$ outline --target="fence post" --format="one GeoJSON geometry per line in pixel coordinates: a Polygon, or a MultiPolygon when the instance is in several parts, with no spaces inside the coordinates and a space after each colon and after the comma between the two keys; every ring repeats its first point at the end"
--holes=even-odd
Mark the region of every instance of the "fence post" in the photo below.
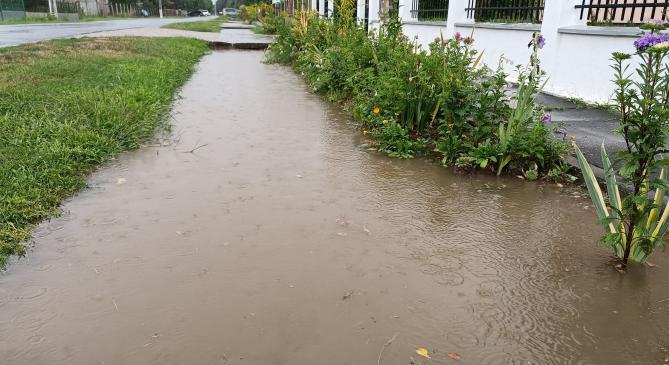
{"type": "MultiPolygon", "coordinates": [[[[449,0],[448,12],[448,16],[446,26],[446,32],[444,35],[445,38],[451,38],[454,36],[456,23],[473,23],[474,19],[467,19],[467,13],[465,9],[469,6],[470,0],[449,0]]],[[[471,0],[472,7],[476,0],[471,0]]]]}
{"type": "Polygon", "coordinates": [[[581,4],[583,0],[545,0],[543,19],[541,27],[541,33],[546,41],[546,45],[540,54],[541,64],[544,71],[546,71],[549,77],[560,61],[560,37],[558,31],[561,27],[576,25],[587,25],[587,19],[580,19],[580,12],[574,7],[581,4]]]}

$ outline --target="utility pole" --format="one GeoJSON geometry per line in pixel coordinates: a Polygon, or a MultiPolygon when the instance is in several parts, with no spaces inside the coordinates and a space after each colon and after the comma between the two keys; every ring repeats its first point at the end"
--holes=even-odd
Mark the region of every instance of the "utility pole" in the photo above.
{"type": "Polygon", "coordinates": [[[162,0],[159,0],[159,16],[161,20],[163,17],[162,0]]]}

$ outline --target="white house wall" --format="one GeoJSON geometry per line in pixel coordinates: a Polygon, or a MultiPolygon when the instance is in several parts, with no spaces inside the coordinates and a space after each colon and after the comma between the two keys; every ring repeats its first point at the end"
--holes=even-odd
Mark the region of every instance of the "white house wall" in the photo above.
{"type": "Polygon", "coordinates": [[[528,46],[534,32],[540,31],[546,39],[546,46],[540,52],[541,67],[548,73],[548,81],[544,91],[565,97],[575,97],[592,102],[610,102],[615,87],[611,80],[613,76],[609,66],[612,53],[618,51],[634,53],[633,43],[639,32],[639,28],[627,27],[597,27],[587,26],[585,19],[580,19],[579,12],[573,6],[581,4],[582,0],[545,0],[544,22],[540,24],[474,24],[472,19],[467,19],[464,11],[468,0],[449,0],[449,20],[440,22],[422,22],[410,17],[411,0],[401,0],[400,6],[409,7],[401,12],[403,23],[403,31],[411,40],[415,39],[425,47],[441,34],[448,37],[458,32],[464,37],[471,35],[475,38],[474,47],[484,53],[482,61],[495,70],[501,57],[509,61],[503,64],[505,71],[515,77],[515,65],[524,65],[528,63],[531,52],[528,46]]]}

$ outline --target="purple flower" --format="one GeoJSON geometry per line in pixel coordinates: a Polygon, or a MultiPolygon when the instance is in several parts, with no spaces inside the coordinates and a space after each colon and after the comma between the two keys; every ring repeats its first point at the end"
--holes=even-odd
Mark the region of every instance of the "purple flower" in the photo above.
{"type": "Polygon", "coordinates": [[[661,26],[665,24],[665,21],[664,21],[660,19],[651,19],[647,21],[646,22],[646,23],[661,26]]]}
{"type": "Polygon", "coordinates": [[[458,43],[459,42],[462,40],[462,36],[460,32],[456,32],[455,35],[455,39],[458,43]]]}
{"type": "Polygon", "coordinates": [[[669,34],[661,34],[647,33],[642,36],[634,42],[634,46],[636,47],[637,51],[644,51],[650,47],[665,42],[669,41],[669,34]]]}
{"type": "Polygon", "coordinates": [[[535,38],[536,40],[536,44],[537,48],[541,49],[545,46],[546,42],[544,37],[540,34],[539,34],[535,37],[534,35],[528,46],[528,48],[533,46],[535,42],[535,38]]]}
{"type": "Polygon", "coordinates": [[[544,114],[542,118],[542,122],[546,124],[548,124],[552,123],[552,117],[550,113],[544,113],[544,114]]]}

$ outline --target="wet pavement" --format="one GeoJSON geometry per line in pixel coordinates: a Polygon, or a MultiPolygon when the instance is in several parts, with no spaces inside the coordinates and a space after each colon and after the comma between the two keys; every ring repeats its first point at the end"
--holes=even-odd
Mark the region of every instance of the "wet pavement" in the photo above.
{"type": "Polygon", "coordinates": [[[669,362],[669,255],[660,251],[652,258],[655,268],[636,266],[622,276],[608,263],[609,251],[597,243],[601,230],[585,192],[511,178],[456,175],[427,161],[390,159],[366,150],[365,143],[346,113],[316,97],[288,67],[262,64],[262,51],[224,51],[206,56],[181,92],[172,114],[173,133],[159,146],[149,146],[125,155],[92,175],[89,188],[63,205],[65,214],[37,228],[34,250],[0,276],[0,358],[3,364],[443,364],[663,364],[669,362]],[[432,360],[416,354],[418,346],[428,349],[432,360]]]}
{"type": "Polygon", "coordinates": [[[545,106],[552,116],[553,122],[560,126],[560,130],[567,134],[563,136],[566,141],[570,141],[570,136],[574,136],[578,145],[591,165],[602,169],[601,154],[601,144],[605,145],[607,152],[611,155],[616,152],[626,149],[623,137],[614,132],[618,125],[616,115],[610,111],[585,105],[580,105],[574,102],[558,97],[545,94],[540,94],[537,100],[545,106]]]}
{"type": "Polygon", "coordinates": [[[82,37],[113,37],[126,36],[149,37],[184,37],[200,39],[210,42],[215,42],[219,40],[220,36],[218,33],[210,32],[200,32],[166,28],[147,27],[143,28],[136,28],[94,33],[82,35],[82,37]]]}
{"type": "Polygon", "coordinates": [[[196,17],[194,18],[144,18],[121,20],[113,20],[84,22],[62,23],[29,24],[11,25],[0,25],[0,47],[4,47],[53,39],[74,37],[92,33],[126,29],[153,27],[158,28],[163,25],[178,22],[185,22],[206,20],[209,18],[203,17],[196,17]]]}
{"type": "Polygon", "coordinates": [[[243,44],[251,46],[256,45],[256,48],[265,48],[274,41],[275,36],[271,35],[256,34],[252,30],[248,29],[231,28],[231,26],[235,26],[235,23],[227,27],[222,27],[219,41],[230,44],[233,47],[239,44],[243,44]]]}
{"type": "Polygon", "coordinates": [[[125,36],[162,37],[188,37],[200,39],[210,42],[211,46],[215,48],[231,48],[254,49],[266,49],[274,40],[274,36],[268,35],[256,34],[252,30],[244,28],[222,28],[221,33],[207,32],[200,32],[160,28],[146,27],[148,28],[137,28],[94,33],[83,35],[85,37],[102,37],[125,36]]]}

